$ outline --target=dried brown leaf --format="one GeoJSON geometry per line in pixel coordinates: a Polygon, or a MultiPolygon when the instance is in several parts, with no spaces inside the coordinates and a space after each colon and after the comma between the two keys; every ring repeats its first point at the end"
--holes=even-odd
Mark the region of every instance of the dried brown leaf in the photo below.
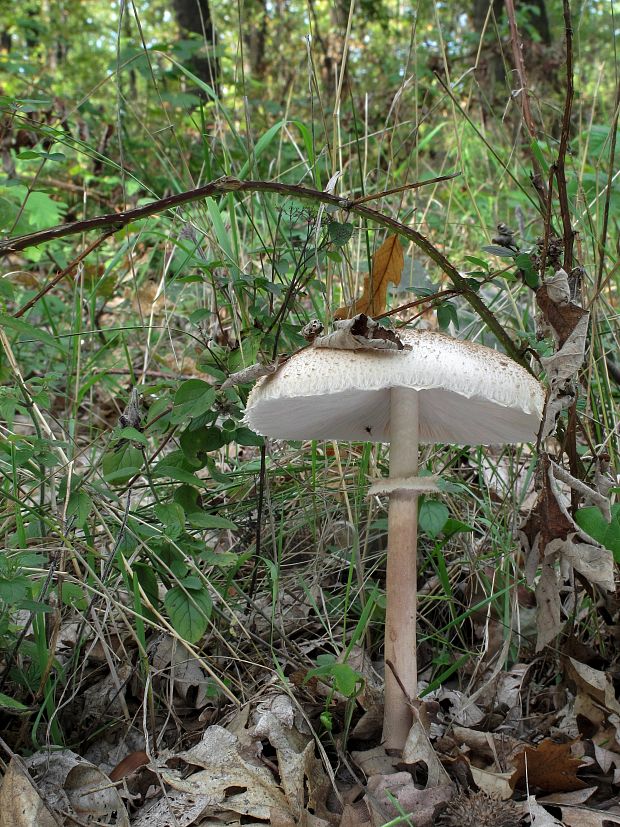
{"type": "Polygon", "coordinates": [[[569,657],[567,667],[567,674],[577,685],[579,691],[589,696],[601,707],[611,713],[620,715],[620,704],[616,698],[614,686],[608,673],[593,668],[574,659],[569,657]]]}
{"type": "Polygon", "coordinates": [[[560,633],[564,624],[561,618],[561,605],[557,575],[553,564],[545,561],[541,568],[541,574],[535,590],[538,611],[536,617],[537,633],[536,652],[540,651],[553,640],[560,633]]]}
{"type": "Polygon", "coordinates": [[[347,350],[401,350],[407,348],[394,331],[384,328],[371,318],[362,313],[351,319],[335,322],[335,332],[316,338],[313,343],[314,347],[347,350]]]}
{"type": "Polygon", "coordinates": [[[397,235],[390,235],[374,254],[373,259],[371,274],[365,277],[362,297],[355,302],[353,306],[339,308],[334,315],[334,319],[346,319],[362,313],[372,317],[378,316],[385,312],[387,299],[388,284],[392,283],[396,285],[400,283],[404,262],[403,248],[397,235]]]}
{"type": "Polygon", "coordinates": [[[416,787],[409,772],[400,772],[395,774],[374,776],[368,779],[366,802],[373,818],[373,827],[382,827],[388,821],[399,816],[401,811],[413,815],[416,827],[432,827],[439,810],[449,802],[455,792],[451,783],[431,788],[421,789],[416,787]],[[399,807],[395,806],[391,796],[397,800],[399,807]]]}
{"type": "Polygon", "coordinates": [[[63,822],[50,811],[39,794],[33,782],[20,759],[13,757],[10,762],[0,786],[0,827],[59,827],[63,822]]]}
{"type": "Polygon", "coordinates": [[[402,757],[403,762],[407,764],[415,764],[422,761],[426,766],[428,773],[427,787],[443,786],[450,783],[450,779],[431,744],[427,732],[419,719],[414,721],[414,723],[410,730],[403,750],[402,757]]]}
{"type": "Polygon", "coordinates": [[[513,758],[512,763],[516,767],[511,779],[512,788],[537,788],[547,792],[567,792],[584,789],[589,786],[576,775],[582,761],[571,754],[571,743],[558,744],[546,738],[542,743],[534,747],[528,746],[513,758]]]}

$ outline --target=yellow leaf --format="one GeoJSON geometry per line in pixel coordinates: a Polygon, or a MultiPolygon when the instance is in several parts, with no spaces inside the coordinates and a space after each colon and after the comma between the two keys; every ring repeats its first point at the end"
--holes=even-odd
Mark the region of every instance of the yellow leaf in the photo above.
{"type": "Polygon", "coordinates": [[[342,319],[351,318],[362,312],[373,319],[386,311],[387,292],[389,283],[399,285],[404,265],[404,258],[403,249],[396,235],[389,235],[374,255],[371,274],[365,277],[362,297],[355,302],[353,306],[339,308],[334,315],[334,319],[342,319]]]}

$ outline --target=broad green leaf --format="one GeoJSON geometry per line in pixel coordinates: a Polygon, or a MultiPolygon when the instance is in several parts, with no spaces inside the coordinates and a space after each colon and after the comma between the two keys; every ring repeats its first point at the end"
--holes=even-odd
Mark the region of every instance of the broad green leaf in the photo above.
{"type": "Polygon", "coordinates": [[[109,483],[123,484],[130,479],[141,470],[143,463],[143,455],[141,450],[133,446],[130,442],[124,444],[119,444],[113,449],[104,454],[102,461],[102,470],[104,479],[109,483]]]}
{"type": "Polygon", "coordinates": [[[250,429],[243,426],[236,429],[234,435],[233,440],[238,444],[244,446],[256,446],[261,447],[264,443],[264,438],[260,436],[250,429]]]}
{"type": "Polygon", "coordinates": [[[330,239],[336,246],[341,247],[348,243],[353,233],[354,228],[353,224],[347,222],[342,223],[331,221],[328,227],[328,231],[330,239]]]}
{"type": "Polygon", "coordinates": [[[71,606],[82,611],[86,609],[89,601],[86,595],[83,587],[75,583],[64,581],[62,583],[61,600],[63,605],[67,606],[71,606]]]}
{"type": "Polygon", "coordinates": [[[489,269],[489,264],[483,259],[474,256],[466,255],[465,260],[473,264],[482,268],[483,270],[488,271],[489,269]]]}
{"type": "Polygon", "coordinates": [[[185,514],[181,505],[176,502],[171,503],[160,503],[155,506],[154,510],[157,517],[165,527],[167,536],[173,539],[177,538],[183,531],[185,523],[185,514]]]}
{"type": "Polygon", "coordinates": [[[79,490],[71,493],[69,498],[67,510],[67,516],[71,517],[76,516],[76,524],[78,528],[82,528],[86,522],[93,506],[92,498],[83,490],[79,490]]]}
{"type": "Polygon", "coordinates": [[[200,505],[198,500],[199,496],[199,491],[194,487],[190,485],[182,485],[177,487],[173,494],[174,502],[179,504],[186,513],[198,510],[200,510],[200,505]]]}
{"type": "MultiPolygon", "coordinates": [[[[334,661],[322,665],[308,671],[305,679],[306,681],[313,677],[324,677],[331,678],[335,689],[347,697],[352,698],[356,696],[363,686],[364,682],[363,676],[346,663],[342,663],[334,661]]],[[[317,657],[317,662],[321,659],[317,657]]]]}
{"type": "Polygon", "coordinates": [[[213,565],[222,568],[228,568],[237,565],[239,561],[239,555],[232,552],[216,552],[208,550],[200,553],[200,558],[208,565],[213,565]]]}
{"type": "Polygon", "coordinates": [[[205,488],[207,482],[198,478],[189,471],[172,464],[166,464],[167,458],[163,458],[151,471],[153,478],[168,478],[192,486],[205,488]]]}
{"type": "Polygon", "coordinates": [[[182,434],[180,438],[180,444],[184,454],[190,461],[204,465],[206,462],[206,454],[211,451],[216,450],[227,444],[228,439],[219,427],[212,427],[200,428],[193,430],[187,428],[182,434]]]}
{"type": "Polygon", "coordinates": [[[30,324],[22,319],[17,319],[10,316],[8,314],[0,313],[0,326],[17,333],[24,338],[38,341],[52,348],[57,349],[64,353],[65,349],[63,344],[41,328],[30,324]]]}
{"type": "MultiPolygon", "coordinates": [[[[150,602],[155,607],[159,605],[158,582],[156,573],[152,566],[147,564],[138,562],[133,565],[134,576],[150,602]]],[[[154,619],[152,611],[144,605],[138,590],[134,608],[144,617],[154,619]]]]}
{"type": "Polygon", "coordinates": [[[437,318],[440,329],[446,330],[451,322],[452,322],[457,330],[459,327],[459,323],[457,309],[455,305],[450,302],[445,301],[440,304],[437,309],[437,318]]]}
{"type": "Polygon", "coordinates": [[[148,439],[142,432],[132,427],[126,427],[115,433],[111,441],[111,442],[115,443],[123,439],[135,442],[138,442],[148,448],[148,439]]]}
{"type": "Polygon", "coordinates": [[[0,708],[10,709],[18,711],[28,711],[29,708],[22,703],[12,698],[1,692],[0,693],[0,708]]]}
{"type": "Polygon", "coordinates": [[[433,499],[425,498],[420,507],[418,520],[420,529],[433,538],[438,536],[442,531],[446,525],[449,518],[449,509],[442,503],[433,499]]]}
{"type": "Polygon", "coordinates": [[[172,625],[182,639],[190,643],[196,643],[203,635],[207,627],[212,610],[212,600],[206,589],[184,589],[180,585],[174,587],[167,592],[164,600],[164,604],[169,616],[172,625]]]}
{"type": "Polygon", "coordinates": [[[616,562],[620,562],[620,502],[611,506],[611,521],[608,523],[600,509],[594,506],[578,509],[575,515],[575,521],[589,535],[611,551],[616,562]]]}
{"type": "Polygon", "coordinates": [[[498,245],[487,245],[482,247],[482,250],[492,255],[505,258],[512,258],[515,254],[515,252],[509,248],[498,245]]]}
{"type": "Polygon", "coordinates": [[[187,514],[187,519],[191,526],[195,528],[210,529],[224,529],[235,530],[237,527],[235,523],[225,518],[207,513],[203,511],[192,511],[187,514]]]}
{"type": "Polygon", "coordinates": [[[173,411],[171,419],[175,424],[189,418],[197,418],[212,410],[216,394],[215,389],[205,381],[197,379],[191,379],[182,383],[175,394],[173,411]]]}

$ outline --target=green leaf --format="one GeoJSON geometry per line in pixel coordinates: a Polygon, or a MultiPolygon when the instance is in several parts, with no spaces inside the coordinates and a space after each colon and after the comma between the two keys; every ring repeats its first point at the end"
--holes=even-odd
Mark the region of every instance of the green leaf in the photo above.
{"type": "Polygon", "coordinates": [[[333,221],[329,223],[328,230],[330,239],[336,246],[341,247],[347,244],[353,233],[354,228],[353,224],[347,222],[343,223],[333,221]]]}
{"type": "Polygon", "coordinates": [[[255,163],[266,150],[278,134],[286,124],[287,120],[281,120],[268,129],[258,140],[253,149],[251,158],[246,161],[239,171],[238,176],[241,180],[247,175],[250,170],[250,163],[255,163]]]}
{"type": "Polygon", "coordinates": [[[199,491],[194,487],[190,485],[181,485],[174,491],[173,498],[174,502],[179,504],[186,513],[194,511],[200,510],[200,505],[198,500],[199,496],[199,491]]]}
{"type": "Polygon", "coordinates": [[[213,427],[193,429],[188,428],[183,432],[180,438],[180,444],[184,455],[193,463],[200,463],[201,468],[206,462],[206,454],[211,451],[217,450],[227,443],[228,440],[220,428],[213,426],[213,427]]]}
{"type": "MultiPolygon", "coordinates": [[[[134,576],[150,602],[156,608],[159,603],[158,582],[156,573],[152,566],[145,563],[138,562],[133,564],[134,576]]],[[[136,603],[136,609],[144,617],[148,619],[155,619],[153,612],[139,599],[136,603]]]]}
{"type": "Polygon", "coordinates": [[[459,520],[449,518],[445,523],[442,529],[445,537],[450,537],[458,533],[467,533],[475,531],[474,527],[459,520]]]}
{"type": "Polygon", "coordinates": [[[76,516],[76,524],[78,528],[82,528],[86,522],[89,515],[93,507],[93,502],[90,496],[84,490],[79,490],[71,493],[69,498],[67,510],[67,516],[71,517],[76,516]]]}
{"type": "Polygon", "coordinates": [[[200,554],[200,559],[204,561],[207,565],[212,565],[221,568],[228,568],[238,564],[240,556],[232,552],[215,552],[211,550],[206,550],[200,554]]]}
{"type": "Polygon", "coordinates": [[[88,599],[84,592],[84,587],[75,583],[63,581],[61,591],[61,601],[64,606],[72,606],[77,609],[83,611],[87,609],[89,600],[88,599]]]}
{"type": "Polygon", "coordinates": [[[4,327],[17,333],[21,336],[38,341],[52,348],[57,349],[64,353],[66,348],[61,343],[44,330],[20,319],[16,319],[4,313],[0,313],[0,326],[4,327]]]}
{"type": "Polygon", "coordinates": [[[261,447],[264,443],[264,438],[260,436],[250,429],[246,427],[240,427],[235,430],[233,441],[242,446],[256,446],[261,447]]]}
{"type": "Polygon", "coordinates": [[[456,329],[460,328],[456,306],[450,302],[442,302],[437,309],[437,318],[440,329],[446,330],[451,322],[453,323],[456,329]]]}
{"type": "Polygon", "coordinates": [[[22,703],[12,698],[1,692],[0,693],[0,708],[16,710],[17,711],[28,711],[29,708],[22,703]]]}
{"type": "MultiPolygon", "coordinates": [[[[334,662],[326,663],[316,668],[309,670],[306,675],[305,680],[306,681],[313,677],[327,677],[332,679],[334,687],[337,691],[349,698],[355,697],[360,691],[364,684],[364,679],[362,675],[346,663],[334,662]]],[[[317,661],[321,660],[320,655],[317,661]]]]}
{"type": "Polygon", "coordinates": [[[53,199],[45,193],[41,192],[31,192],[26,204],[25,213],[27,214],[29,224],[36,229],[41,229],[45,227],[53,226],[59,223],[65,210],[66,205],[59,201],[53,199]]]}
{"type": "Polygon", "coordinates": [[[486,252],[499,257],[508,258],[512,258],[515,254],[515,252],[509,248],[497,245],[487,245],[482,247],[482,250],[486,252]]]}
{"type": "Polygon", "coordinates": [[[210,529],[222,529],[237,530],[237,525],[233,522],[220,516],[212,515],[201,510],[199,511],[192,511],[187,514],[187,519],[191,526],[195,528],[210,529]]]}
{"type": "Polygon", "coordinates": [[[166,529],[166,535],[172,539],[177,538],[183,531],[185,524],[185,513],[181,505],[176,502],[171,503],[159,503],[155,506],[154,510],[157,517],[166,529]]]}
{"type": "Polygon", "coordinates": [[[543,148],[548,149],[548,146],[546,142],[542,142],[534,138],[530,143],[530,147],[533,154],[537,159],[546,177],[549,173],[549,165],[543,153],[543,148]]]}
{"type": "Polygon", "coordinates": [[[489,264],[483,259],[473,256],[468,255],[464,257],[466,261],[470,262],[488,272],[489,268],[489,264]]]}
{"type": "Polygon", "coordinates": [[[104,454],[102,461],[102,470],[104,479],[109,483],[123,484],[130,479],[141,470],[143,463],[143,455],[141,450],[133,446],[130,442],[117,445],[116,448],[104,454]]]}
{"type": "Polygon", "coordinates": [[[215,401],[216,391],[212,386],[202,380],[196,379],[191,379],[182,383],[175,394],[173,411],[171,419],[176,424],[190,418],[197,418],[212,410],[215,401]]]}
{"type": "Polygon", "coordinates": [[[55,162],[61,162],[67,159],[63,153],[57,152],[50,153],[34,150],[24,150],[18,156],[18,160],[27,160],[40,159],[49,160],[55,162]]]}
{"type": "Polygon", "coordinates": [[[190,643],[196,643],[203,635],[207,627],[212,610],[212,601],[210,596],[204,588],[199,590],[191,589],[185,589],[180,585],[174,587],[167,592],[164,600],[164,604],[169,616],[172,625],[182,639],[190,643]]]}
{"type": "Polygon", "coordinates": [[[167,456],[153,468],[151,473],[154,478],[169,478],[188,485],[196,487],[206,487],[206,481],[198,478],[189,471],[172,464],[167,464],[167,456]]]}
{"type": "Polygon", "coordinates": [[[515,264],[520,268],[523,273],[524,279],[527,285],[534,289],[536,289],[539,285],[539,279],[531,257],[529,254],[520,254],[515,257],[515,264]]]}
{"type": "Polygon", "coordinates": [[[420,507],[418,520],[420,529],[432,537],[437,537],[442,531],[446,525],[449,518],[449,510],[444,504],[436,500],[425,498],[420,507]]]}
{"type": "Polygon", "coordinates": [[[132,427],[127,427],[121,429],[115,433],[111,441],[115,443],[121,440],[128,440],[142,444],[146,447],[148,447],[148,439],[143,433],[132,427]]]}
{"type": "Polygon", "coordinates": [[[607,521],[599,508],[594,506],[578,509],[575,515],[575,521],[584,531],[612,552],[615,562],[620,562],[620,502],[611,506],[611,522],[607,521]]]}

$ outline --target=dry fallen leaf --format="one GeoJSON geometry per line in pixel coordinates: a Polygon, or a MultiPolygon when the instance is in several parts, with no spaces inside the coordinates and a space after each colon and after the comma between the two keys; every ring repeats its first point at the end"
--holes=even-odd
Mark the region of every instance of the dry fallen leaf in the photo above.
{"type": "Polygon", "coordinates": [[[511,779],[513,789],[518,787],[537,788],[550,793],[565,792],[583,789],[588,786],[576,774],[582,762],[571,754],[571,743],[559,744],[547,739],[535,747],[528,746],[513,758],[512,763],[516,767],[511,779]]]}
{"type": "Polygon", "coordinates": [[[0,827],[59,827],[63,822],[54,816],[40,796],[33,782],[20,759],[13,757],[10,762],[0,786],[0,827]]]}
{"type": "Polygon", "coordinates": [[[581,497],[600,505],[600,494],[580,481],[575,479],[546,455],[541,453],[539,476],[539,496],[522,530],[522,538],[526,553],[525,575],[529,585],[533,582],[537,569],[541,565],[541,574],[536,588],[537,612],[536,620],[538,633],[536,651],[540,650],[554,639],[563,627],[556,560],[573,568],[589,580],[611,591],[615,589],[614,576],[614,564],[611,551],[603,547],[578,526],[569,512],[568,499],[561,489],[560,482],[578,491],[581,497]]]}
{"type": "Polygon", "coordinates": [[[374,254],[373,259],[371,274],[364,278],[364,287],[362,297],[355,302],[353,306],[339,308],[334,315],[335,319],[347,319],[361,313],[374,317],[385,312],[387,298],[388,284],[392,283],[396,285],[400,284],[404,261],[404,255],[402,246],[397,235],[390,235],[374,254]]]}
{"type": "Polygon", "coordinates": [[[26,763],[31,773],[35,776],[37,788],[51,811],[61,811],[79,822],[95,822],[100,825],[115,825],[115,827],[129,827],[129,817],[119,792],[108,776],[97,767],[69,750],[60,750],[48,752],[39,752],[27,759],[26,763]]]}
{"type": "Polygon", "coordinates": [[[545,560],[541,567],[541,574],[535,590],[536,600],[538,610],[536,617],[537,633],[536,652],[540,651],[555,639],[562,629],[564,624],[561,618],[561,603],[559,593],[558,575],[553,564],[545,560]]]}
{"type": "Polygon", "coordinates": [[[567,674],[577,685],[579,692],[584,693],[589,696],[601,707],[609,713],[620,714],[620,704],[616,698],[614,686],[611,678],[608,673],[595,669],[572,658],[568,658],[567,674]]]}
{"type": "Polygon", "coordinates": [[[427,733],[419,717],[414,723],[410,730],[403,750],[402,757],[403,762],[407,764],[414,764],[420,762],[426,764],[428,774],[427,787],[442,786],[451,783],[449,776],[439,759],[431,744],[427,733]]]}
{"type": "Polygon", "coordinates": [[[524,806],[524,811],[530,815],[531,823],[532,827],[563,827],[562,823],[558,821],[539,804],[537,802],[534,796],[529,796],[524,806]]]}
{"type": "Polygon", "coordinates": [[[170,635],[162,635],[152,653],[153,666],[156,671],[155,683],[157,687],[173,685],[175,694],[186,704],[196,709],[202,708],[207,703],[209,682],[197,659],[180,643],[170,635]]]}
{"type": "Polygon", "coordinates": [[[416,827],[431,827],[435,824],[437,812],[448,803],[454,794],[454,786],[450,783],[436,787],[424,789],[416,787],[409,772],[399,772],[391,775],[380,775],[369,778],[365,800],[372,817],[373,827],[382,827],[388,821],[397,817],[403,811],[414,816],[416,827]],[[398,803],[398,808],[393,802],[394,797],[398,803]]]}
{"type": "Polygon", "coordinates": [[[397,335],[391,330],[381,327],[378,322],[361,312],[352,319],[335,322],[335,332],[316,338],[313,343],[314,347],[344,350],[397,350],[410,349],[410,346],[405,346],[397,335]]]}
{"type": "Polygon", "coordinates": [[[494,772],[476,767],[472,764],[469,768],[473,779],[477,787],[486,794],[494,798],[504,801],[511,800],[513,793],[513,789],[511,785],[511,781],[512,773],[502,773],[494,772]]]}
{"type": "Polygon", "coordinates": [[[589,808],[579,807],[561,806],[562,820],[565,827],[611,827],[611,825],[620,825],[620,816],[607,811],[595,810],[589,808]]]}
{"type": "Polygon", "coordinates": [[[288,810],[286,798],[270,770],[254,757],[247,755],[236,736],[219,726],[211,726],[206,730],[201,741],[189,750],[175,756],[176,760],[180,759],[186,763],[203,769],[188,776],[184,772],[162,769],[161,774],[164,781],[174,789],[194,797],[208,800],[212,814],[227,810],[261,819],[269,819],[272,809],[284,812],[288,810]]]}

